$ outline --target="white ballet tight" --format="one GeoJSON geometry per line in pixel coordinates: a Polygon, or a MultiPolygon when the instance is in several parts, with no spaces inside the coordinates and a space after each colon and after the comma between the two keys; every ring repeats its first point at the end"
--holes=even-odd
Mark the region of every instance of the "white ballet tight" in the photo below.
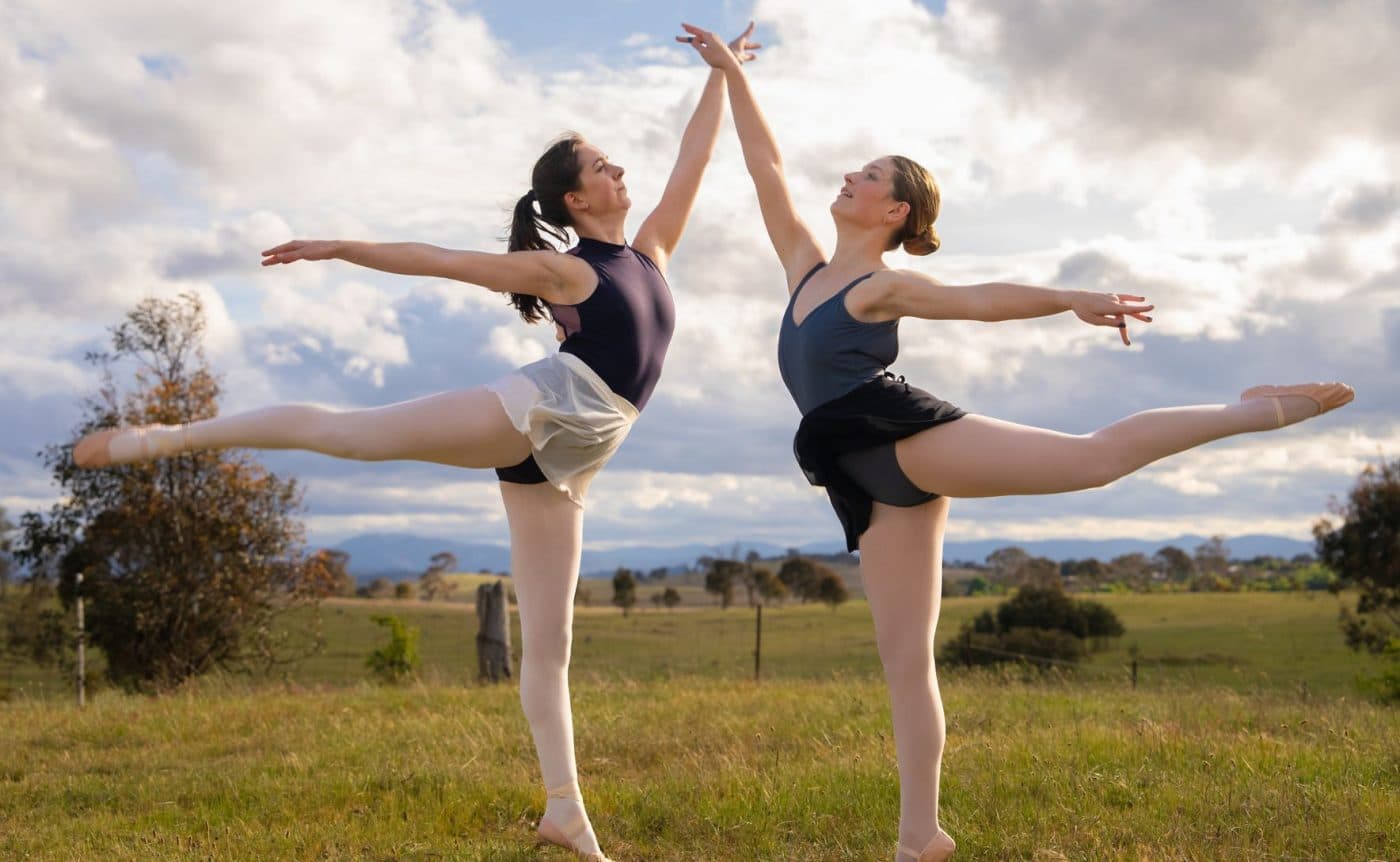
{"type": "Polygon", "coordinates": [[[600,852],[597,841],[586,814],[578,788],[568,677],[572,632],[573,600],[579,575],[583,512],[561,492],[547,484],[524,485],[503,482],[500,486],[510,526],[512,583],[518,599],[522,645],[519,695],[533,737],[548,797],[545,817],[569,835],[578,851],[585,854],[600,852]]]}
{"type": "Polygon", "coordinates": [[[512,425],[495,393],[483,388],[452,391],[375,408],[338,410],[311,405],[282,405],[175,426],[149,426],[144,429],[127,429],[113,436],[108,446],[113,462],[168,456],[191,450],[239,448],[270,450],[298,449],[361,461],[418,460],[464,467],[504,467],[519,463],[530,454],[528,442],[512,425]]]}

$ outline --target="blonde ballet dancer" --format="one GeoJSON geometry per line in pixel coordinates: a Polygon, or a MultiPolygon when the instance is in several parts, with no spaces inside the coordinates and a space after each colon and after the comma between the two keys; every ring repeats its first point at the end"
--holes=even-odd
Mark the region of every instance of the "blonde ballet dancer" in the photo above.
{"type": "MultiPolygon", "coordinates": [[[[489,384],[371,409],[333,410],[304,405],[281,406],[181,425],[107,429],[84,437],[73,450],[76,464],[89,469],[208,448],[299,449],[360,461],[416,460],[469,468],[496,468],[510,528],[512,579],[518,600],[522,637],[520,696],[538,756],[548,801],[537,831],[543,840],[565,847],[589,862],[607,862],[587,815],[578,783],[567,675],[571,646],[573,598],[579,573],[584,498],[588,484],[621,443],[657,383],[673,329],[674,307],[664,272],[681,236],[715,143],[724,103],[725,75],[713,69],[682,138],[678,157],[660,201],[628,244],[623,227],[631,205],[622,169],[595,145],[572,133],[552,144],[534,165],[531,188],[515,206],[507,254],[450,250],[416,243],[293,241],[265,251],[263,265],[336,259],[391,273],[454,279],[507,294],[526,322],[552,319],[561,342],[558,353],[489,384]],[[567,228],[578,234],[578,244],[560,254],[544,235],[567,243],[567,228]]],[[[732,56],[753,59],[752,26],[732,44],[732,56]]]]}
{"type": "Polygon", "coordinates": [[[769,237],[786,273],[789,298],[781,325],[778,352],[782,378],[803,415],[793,447],[809,481],[825,487],[846,534],[848,550],[860,550],[860,570],[876,627],[878,648],[889,690],[897,755],[901,805],[896,861],[940,862],[952,855],[956,843],[939,825],[938,788],[946,725],[933,660],[941,587],[941,551],[950,498],[1059,493],[1102,486],[1166,456],[1227,436],[1284,427],[1344,405],[1354,398],[1350,387],[1339,383],[1253,387],[1237,403],[1178,407],[1140,412],[1088,435],[1071,435],[971,414],[897,379],[885,369],[897,358],[897,324],[901,317],[990,321],[1032,318],[1070,312],[1089,325],[1116,327],[1127,345],[1127,317],[1149,323],[1151,307],[1139,296],[1050,289],[1009,283],[946,285],[918,272],[888,268],[882,257],[897,247],[919,256],[938,250],[939,189],[926,169],[902,156],[881,156],[847,175],[829,209],[838,234],[835,251],[827,256],[793,208],[778,148],[732,52],[712,33],[686,24],[684,40],[727,77],[732,112],[769,237]]]}

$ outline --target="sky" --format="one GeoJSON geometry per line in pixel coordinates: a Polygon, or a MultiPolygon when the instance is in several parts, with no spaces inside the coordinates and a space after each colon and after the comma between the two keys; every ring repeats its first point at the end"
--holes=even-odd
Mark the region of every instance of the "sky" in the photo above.
{"type": "MultiPolygon", "coordinates": [[[[0,416],[0,503],[13,519],[58,497],[35,452],[70,436],[98,376],[82,359],[140,299],[196,292],[208,307],[207,356],[224,381],[224,413],[287,401],[364,407],[485,383],[554,349],[551,330],[523,325],[499,296],[468,284],[384,275],[337,262],[260,269],[258,251],[292,237],[424,241],[457,248],[499,250],[509,206],[526,190],[533,160],[560,131],[579,130],[628,170],[631,234],[657,200],[708,69],[673,38],[682,18],[735,36],[752,16],[765,49],[746,71],[783,151],[796,206],[829,250],[835,231],[825,210],[847,171],[889,152],[926,164],[942,187],[941,251],[923,259],[892,253],[887,262],[957,284],[1000,280],[1147,295],[1159,308],[1126,349],[1112,332],[1065,316],[1007,323],[904,321],[897,373],[969,411],[1079,434],[1149,407],[1233,401],[1250,384],[1342,379],[1357,388],[1357,402],[1337,413],[1275,433],[1233,438],[1166,460],[1106,488],[1066,495],[954,502],[948,540],[1270,533],[1302,538],[1368,462],[1400,453],[1400,108],[1392,87],[1400,77],[1400,6],[1381,0],[1245,0],[1228,3],[863,0],[857,7],[841,2],[598,2],[587,4],[374,0],[220,4],[0,0],[0,416]]],[[[840,539],[822,491],[806,486],[790,454],[798,414],[778,379],[775,339],[786,299],[781,270],[767,243],[731,123],[726,121],[691,222],[669,269],[679,320],[664,376],[624,447],[590,489],[584,539],[591,548],[763,539],[788,546],[840,539]]],[[[383,530],[504,544],[505,518],[492,474],[413,464],[355,464],[307,454],[272,453],[263,462],[304,482],[307,534],[316,545],[383,530]]]]}

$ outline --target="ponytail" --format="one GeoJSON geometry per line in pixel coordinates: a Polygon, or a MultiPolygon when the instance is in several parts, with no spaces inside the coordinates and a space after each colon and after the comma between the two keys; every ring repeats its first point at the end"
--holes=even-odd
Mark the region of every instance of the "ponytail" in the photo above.
{"type": "MultiPolygon", "coordinates": [[[[567,229],[572,223],[564,199],[565,194],[578,188],[581,170],[577,160],[577,148],[584,140],[575,133],[568,133],[553,143],[537,161],[532,172],[532,189],[518,200],[514,208],[507,241],[508,251],[546,250],[559,251],[551,240],[567,245],[569,241],[567,229]]],[[[527,323],[534,323],[546,317],[545,303],[536,295],[510,293],[510,301],[527,323]]]]}

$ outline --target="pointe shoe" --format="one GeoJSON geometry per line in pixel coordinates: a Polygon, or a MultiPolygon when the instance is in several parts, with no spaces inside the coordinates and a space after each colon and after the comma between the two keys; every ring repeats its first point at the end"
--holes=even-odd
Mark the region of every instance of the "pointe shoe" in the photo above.
{"type": "Polygon", "coordinates": [[[931,839],[921,852],[917,852],[905,846],[899,848],[899,856],[908,856],[919,862],[944,862],[951,857],[956,847],[954,840],[945,832],[941,830],[931,839]]]}
{"type": "MultiPolygon", "coordinates": [[[[561,827],[542,817],[537,828],[537,833],[543,841],[562,847],[575,853],[582,862],[614,862],[601,852],[586,853],[577,849],[575,842],[585,831],[587,823],[583,814],[579,813],[571,824],[561,827]]],[[[548,798],[568,799],[583,802],[576,785],[567,785],[547,792],[548,798]]]]}
{"type": "Polygon", "coordinates": [[[1318,406],[1318,412],[1306,418],[1312,418],[1351,402],[1355,396],[1354,390],[1348,385],[1337,382],[1329,383],[1312,383],[1281,386],[1267,385],[1256,386],[1246,390],[1240,396],[1241,402],[1265,397],[1273,402],[1279,428],[1291,423],[1286,420],[1281,398],[1289,396],[1299,396],[1308,398],[1318,406]]]}
{"type": "Polygon", "coordinates": [[[87,434],[76,443],[73,450],[73,459],[76,466],[86,469],[98,468],[108,466],[112,463],[109,448],[109,440],[123,429],[111,428],[87,434]]]}

